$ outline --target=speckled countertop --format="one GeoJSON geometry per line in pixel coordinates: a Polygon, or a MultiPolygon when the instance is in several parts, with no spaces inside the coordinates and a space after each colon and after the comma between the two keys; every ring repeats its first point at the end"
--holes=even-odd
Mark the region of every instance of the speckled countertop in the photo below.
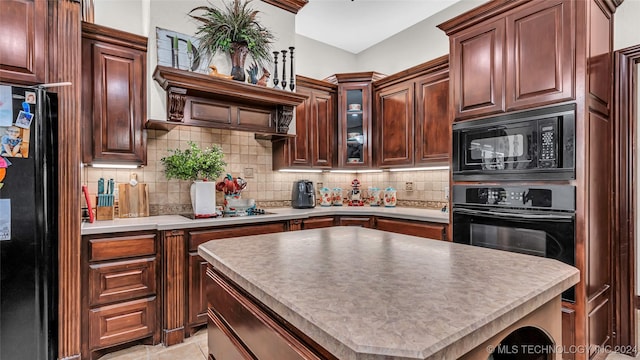
{"type": "Polygon", "coordinates": [[[82,235],[109,233],[129,231],[152,230],[165,230],[247,224],[274,221],[296,219],[327,215],[369,215],[384,216],[402,219],[425,221],[430,222],[449,223],[449,213],[427,209],[399,207],[392,208],[378,207],[353,207],[343,206],[341,207],[318,207],[310,209],[276,208],[264,209],[272,214],[253,216],[229,217],[193,220],[179,215],[167,215],[133,218],[128,218],[100,221],[92,223],[83,223],[81,230],[82,235]]]}
{"type": "Polygon", "coordinates": [[[356,227],[333,227],[331,228],[279,233],[211,241],[200,246],[198,252],[224,274],[340,359],[376,360],[403,359],[455,359],[477,346],[514,322],[560,294],[579,280],[579,270],[555,260],[356,227]]]}

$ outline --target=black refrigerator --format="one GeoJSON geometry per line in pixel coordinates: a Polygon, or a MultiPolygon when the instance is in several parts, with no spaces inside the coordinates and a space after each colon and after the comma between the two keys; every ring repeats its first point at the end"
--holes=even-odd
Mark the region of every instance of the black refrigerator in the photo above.
{"type": "Polygon", "coordinates": [[[40,360],[57,358],[57,252],[58,244],[57,221],[57,96],[41,88],[13,86],[0,83],[0,360],[40,360]]]}

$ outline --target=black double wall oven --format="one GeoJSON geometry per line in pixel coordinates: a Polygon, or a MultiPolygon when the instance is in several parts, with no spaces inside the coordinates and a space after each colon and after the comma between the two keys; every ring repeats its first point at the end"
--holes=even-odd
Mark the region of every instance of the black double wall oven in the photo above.
{"type": "MultiPolygon", "coordinates": [[[[569,184],[575,177],[575,107],[571,104],[506,115],[498,117],[460,122],[453,125],[453,171],[452,204],[453,242],[466,244],[556,259],[575,266],[575,186],[569,184]]],[[[564,291],[562,296],[564,301],[575,301],[574,288],[564,291]]]]}

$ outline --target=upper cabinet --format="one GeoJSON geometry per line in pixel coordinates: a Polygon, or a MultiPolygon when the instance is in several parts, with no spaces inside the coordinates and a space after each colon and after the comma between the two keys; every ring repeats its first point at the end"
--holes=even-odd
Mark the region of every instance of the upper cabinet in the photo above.
{"type": "Polygon", "coordinates": [[[530,2],[481,22],[462,25],[457,21],[449,21],[438,26],[450,35],[451,61],[451,72],[450,76],[453,86],[453,97],[454,115],[456,119],[462,119],[487,115],[506,111],[519,110],[575,98],[574,87],[574,63],[572,52],[575,47],[573,12],[574,2],[565,0],[550,0],[542,2],[530,2]]]}
{"type": "Polygon", "coordinates": [[[146,134],[144,130],[144,123],[146,119],[146,60],[147,38],[137,35],[89,23],[82,23],[82,90],[84,102],[82,109],[82,136],[83,162],[88,164],[99,163],[123,163],[141,165],[146,165],[146,134]]]}
{"type": "Polygon", "coordinates": [[[48,17],[46,0],[0,0],[0,7],[0,55],[0,82],[26,84],[46,83],[47,29],[48,17]]]}
{"type": "Polygon", "coordinates": [[[449,83],[448,56],[444,56],[374,82],[374,101],[375,105],[373,130],[375,137],[373,150],[377,166],[381,168],[402,167],[421,165],[448,165],[450,157],[451,137],[450,127],[451,121],[449,110],[449,83]]]}
{"type": "Polygon", "coordinates": [[[298,75],[296,79],[297,87],[296,92],[309,97],[295,108],[295,122],[296,136],[285,140],[276,140],[273,145],[273,159],[274,169],[291,168],[307,168],[330,169],[334,164],[336,141],[335,127],[336,121],[336,108],[337,86],[325,81],[317,80],[298,75]]]}
{"type": "Polygon", "coordinates": [[[337,164],[339,168],[370,168],[372,164],[372,117],[371,110],[372,82],[386,76],[375,72],[356,73],[336,74],[326,80],[338,85],[337,156],[337,164]]]}

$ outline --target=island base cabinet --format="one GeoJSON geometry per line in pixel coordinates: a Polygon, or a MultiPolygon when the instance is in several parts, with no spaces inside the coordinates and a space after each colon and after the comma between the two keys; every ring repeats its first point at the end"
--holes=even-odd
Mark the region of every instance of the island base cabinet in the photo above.
{"type": "Polygon", "coordinates": [[[561,297],[557,296],[514,323],[462,356],[455,354],[448,358],[454,358],[462,360],[487,360],[487,358],[501,358],[535,360],[562,360],[562,332],[561,297]],[[495,356],[499,354],[503,357],[495,356]]]}
{"type": "Polygon", "coordinates": [[[267,309],[255,299],[238,288],[209,265],[206,273],[207,277],[208,321],[208,338],[209,358],[218,360],[237,359],[318,360],[323,359],[332,360],[338,360],[324,349],[307,338],[290,324],[267,309]]]}

